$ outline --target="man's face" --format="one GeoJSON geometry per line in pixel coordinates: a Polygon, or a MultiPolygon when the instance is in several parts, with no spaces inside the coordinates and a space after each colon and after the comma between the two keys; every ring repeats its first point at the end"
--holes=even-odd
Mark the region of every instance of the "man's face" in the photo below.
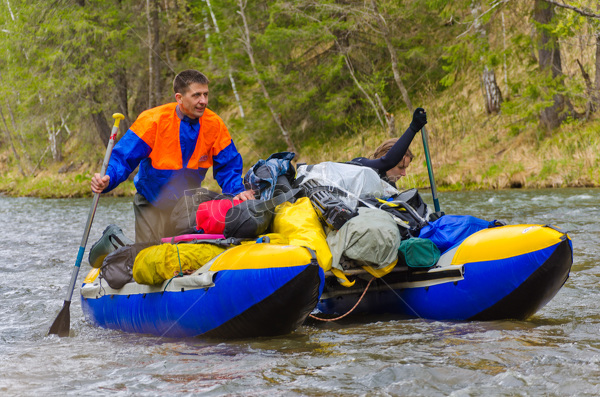
{"type": "Polygon", "coordinates": [[[176,93],[175,96],[177,102],[182,112],[190,118],[194,119],[202,117],[208,102],[208,95],[209,93],[208,86],[204,84],[194,83],[189,85],[187,90],[184,94],[180,93],[176,93]]]}
{"type": "Polygon", "coordinates": [[[410,165],[411,159],[405,155],[402,160],[398,165],[391,169],[386,172],[386,175],[389,181],[396,183],[401,177],[406,176],[406,168],[410,165]]]}

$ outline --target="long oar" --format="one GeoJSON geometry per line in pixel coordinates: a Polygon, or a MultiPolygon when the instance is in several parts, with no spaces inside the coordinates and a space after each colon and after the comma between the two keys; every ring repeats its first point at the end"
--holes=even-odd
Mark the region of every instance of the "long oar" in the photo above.
{"type": "Polygon", "coordinates": [[[437,191],[431,161],[429,152],[428,137],[425,127],[422,127],[422,136],[424,149],[428,171],[432,194],[434,206],[436,212],[440,212],[440,207],[437,195],[437,191]]]}
{"type": "MultiPolygon", "coordinates": [[[[61,310],[51,326],[48,334],[55,334],[61,337],[69,336],[70,328],[70,310],[69,310],[74,288],[84,253],[92,223],[100,196],[99,192],[93,195],[93,202],[88,217],[75,264],[73,268],[70,282],[65,300],[61,310]]],[[[116,113],[112,116],[115,120],[111,133],[105,156],[103,162],[101,172],[101,176],[105,175],[106,169],[114,146],[119,124],[124,117],[121,113],[116,113]]]]}

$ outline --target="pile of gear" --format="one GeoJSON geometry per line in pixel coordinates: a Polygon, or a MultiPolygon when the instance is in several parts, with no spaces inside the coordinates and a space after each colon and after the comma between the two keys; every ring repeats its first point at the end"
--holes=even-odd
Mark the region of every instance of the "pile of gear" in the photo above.
{"type": "Polygon", "coordinates": [[[301,164],[295,169],[291,163],[293,152],[275,153],[266,160],[261,160],[249,170],[244,179],[246,186],[257,192],[257,200],[239,201],[202,188],[185,193],[173,211],[171,219],[178,235],[159,242],[135,244],[115,225],[110,225],[90,251],[89,261],[92,266],[100,269],[100,278],[106,281],[111,288],[118,289],[132,281],[144,284],[156,285],[177,276],[190,274],[233,245],[264,243],[305,246],[315,251],[320,266],[326,271],[331,271],[343,286],[353,285],[344,272],[359,266],[379,277],[386,274],[396,266],[423,268],[434,266],[442,253],[451,247],[444,246],[444,236],[450,231],[467,235],[496,224],[473,218],[469,222],[458,225],[453,217],[431,212],[416,189],[400,192],[383,180],[370,168],[352,164],[328,162],[312,165],[301,164]]]}

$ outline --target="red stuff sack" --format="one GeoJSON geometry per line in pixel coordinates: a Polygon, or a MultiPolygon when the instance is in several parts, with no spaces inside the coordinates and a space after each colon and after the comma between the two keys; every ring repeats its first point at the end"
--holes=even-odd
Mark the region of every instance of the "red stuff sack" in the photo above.
{"type": "Polygon", "coordinates": [[[197,229],[200,233],[213,234],[223,234],[225,227],[225,221],[226,215],[229,209],[243,202],[240,200],[226,200],[213,200],[202,203],[199,206],[196,213],[196,221],[197,229]]]}

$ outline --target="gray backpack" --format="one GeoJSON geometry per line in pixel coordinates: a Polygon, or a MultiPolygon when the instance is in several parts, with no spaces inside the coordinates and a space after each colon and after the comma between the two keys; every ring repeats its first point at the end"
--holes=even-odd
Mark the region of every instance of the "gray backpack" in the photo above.
{"type": "Polygon", "coordinates": [[[119,289],[129,282],[133,281],[132,271],[135,259],[138,253],[142,250],[155,244],[152,243],[135,243],[135,244],[124,246],[119,248],[106,256],[102,263],[100,270],[99,278],[105,280],[112,289],[119,289]]]}
{"type": "Polygon", "coordinates": [[[343,271],[343,266],[339,263],[349,260],[353,266],[369,265],[378,268],[387,266],[397,259],[400,242],[400,233],[396,224],[391,215],[382,210],[363,207],[359,207],[357,216],[351,218],[338,230],[331,231],[327,236],[327,241],[334,259],[331,265],[343,271]]]}

